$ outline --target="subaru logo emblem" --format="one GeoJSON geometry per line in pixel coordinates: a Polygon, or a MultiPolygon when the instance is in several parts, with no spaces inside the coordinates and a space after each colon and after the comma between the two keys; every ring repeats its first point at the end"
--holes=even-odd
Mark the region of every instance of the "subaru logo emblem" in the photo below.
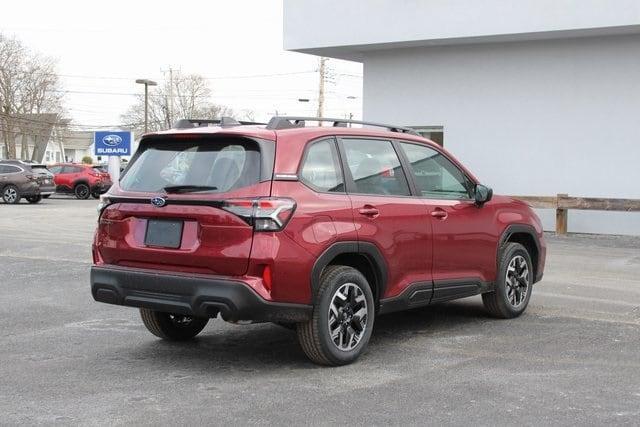
{"type": "Polygon", "coordinates": [[[122,139],[119,135],[111,134],[103,137],[102,140],[103,143],[108,146],[113,147],[117,146],[122,143],[122,139]]]}
{"type": "Polygon", "coordinates": [[[162,197],[155,197],[151,199],[151,204],[157,207],[162,207],[166,205],[166,199],[162,197]]]}

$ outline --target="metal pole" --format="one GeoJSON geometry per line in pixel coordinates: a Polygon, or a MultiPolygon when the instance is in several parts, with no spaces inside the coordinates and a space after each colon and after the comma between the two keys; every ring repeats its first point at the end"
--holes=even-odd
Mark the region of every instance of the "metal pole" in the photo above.
{"type": "Polygon", "coordinates": [[[148,131],[148,84],[145,83],[144,86],[145,90],[144,111],[145,116],[144,123],[144,130],[146,134],[148,131]]]}

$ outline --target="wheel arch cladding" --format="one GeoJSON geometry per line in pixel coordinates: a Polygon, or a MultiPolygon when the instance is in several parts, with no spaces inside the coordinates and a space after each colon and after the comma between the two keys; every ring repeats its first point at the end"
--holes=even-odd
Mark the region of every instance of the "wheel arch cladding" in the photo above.
{"type": "Polygon", "coordinates": [[[330,265],[345,265],[354,268],[362,273],[370,284],[377,305],[379,301],[384,295],[386,289],[387,275],[387,268],[383,257],[378,248],[372,243],[351,241],[347,242],[339,242],[335,243],[325,250],[317,259],[312,269],[311,279],[312,295],[315,296],[321,284],[321,275],[325,268],[330,265]]]}
{"type": "MultiPolygon", "coordinates": [[[[499,249],[506,243],[509,242],[518,243],[524,246],[527,250],[531,258],[533,264],[534,278],[534,282],[538,281],[538,267],[540,251],[540,245],[535,230],[532,226],[520,224],[514,224],[507,227],[503,233],[500,240],[499,249]]],[[[498,254],[495,258],[498,259],[498,254]]]]}

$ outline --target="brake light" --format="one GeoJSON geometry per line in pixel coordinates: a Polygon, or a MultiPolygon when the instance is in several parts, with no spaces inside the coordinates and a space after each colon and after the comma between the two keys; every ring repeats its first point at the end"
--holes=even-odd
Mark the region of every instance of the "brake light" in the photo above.
{"type": "Polygon", "coordinates": [[[89,174],[92,176],[96,177],[100,177],[101,175],[102,174],[98,171],[91,169],[90,171],[89,169],[89,174]]]}
{"type": "Polygon", "coordinates": [[[25,175],[25,177],[29,180],[33,181],[37,181],[37,175],[29,174],[25,175]]]}
{"type": "Polygon", "coordinates": [[[248,224],[253,225],[255,231],[278,231],[284,228],[293,214],[296,204],[294,200],[285,198],[274,198],[267,197],[255,199],[231,199],[224,202],[222,209],[232,213],[244,219],[248,224]]]}

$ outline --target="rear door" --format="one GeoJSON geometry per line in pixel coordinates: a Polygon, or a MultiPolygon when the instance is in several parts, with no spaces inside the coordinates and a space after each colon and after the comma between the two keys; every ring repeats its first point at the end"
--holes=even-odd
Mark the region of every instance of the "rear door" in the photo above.
{"type": "Polygon", "coordinates": [[[343,138],[339,139],[347,182],[347,188],[352,204],[355,223],[359,241],[375,245],[383,256],[387,264],[388,278],[386,290],[381,299],[401,294],[407,287],[414,285],[423,290],[415,293],[414,298],[411,302],[417,305],[427,303],[431,295],[431,230],[424,203],[418,198],[412,196],[409,185],[393,143],[389,140],[369,138],[343,138]]]}
{"type": "Polygon", "coordinates": [[[139,149],[131,164],[110,197],[113,203],[102,213],[96,244],[103,262],[117,265],[232,276],[246,273],[253,237],[253,227],[250,223],[254,198],[269,195],[273,162],[263,162],[263,152],[271,142],[218,136],[183,139],[167,137],[154,141],[142,141],[139,149]]]}

